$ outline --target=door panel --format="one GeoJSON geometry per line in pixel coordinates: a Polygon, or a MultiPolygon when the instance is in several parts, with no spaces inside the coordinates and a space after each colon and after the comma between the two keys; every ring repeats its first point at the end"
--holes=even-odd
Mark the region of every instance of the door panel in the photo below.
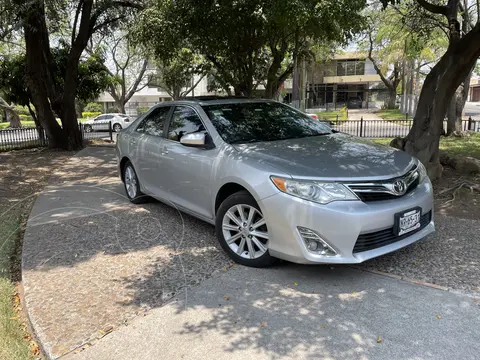
{"type": "Polygon", "coordinates": [[[191,107],[185,106],[177,106],[174,110],[170,123],[168,133],[168,140],[166,140],[166,153],[164,159],[164,166],[163,171],[159,174],[162,180],[161,181],[172,202],[175,204],[185,208],[207,218],[212,219],[213,215],[211,207],[211,178],[213,163],[216,158],[218,153],[217,149],[207,149],[183,146],[179,141],[182,136],[189,133],[202,132],[208,135],[200,117],[191,107]]]}
{"type": "Polygon", "coordinates": [[[132,151],[135,161],[134,165],[141,184],[144,191],[150,195],[158,197],[165,198],[165,194],[159,177],[158,175],[163,167],[163,163],[165,148],[165,140],[163,132],[166,124],[171,107],[160,107],[153,110],[139,125],[132,133],[130,147],[135,150],[132,151]]]}

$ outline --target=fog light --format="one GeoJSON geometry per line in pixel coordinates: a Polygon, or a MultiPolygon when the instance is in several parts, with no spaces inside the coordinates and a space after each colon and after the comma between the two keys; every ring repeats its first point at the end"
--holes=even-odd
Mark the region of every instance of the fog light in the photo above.
{"type": "Polygon", "coordinates": [[[335,250],[315,232],[310,229],[302,227],[297,227],[298,230],[308,250],[309,251],[316,254],[326,256],[334,256],[337,254],[335,250]]]}
{"type": "Polygon", "coordinates": [[[318,247],[318,243],[315,241],[313,240],[309,240],[305,243],[307,243],[307,248],[311,251],[316,251],[318,247]]]}

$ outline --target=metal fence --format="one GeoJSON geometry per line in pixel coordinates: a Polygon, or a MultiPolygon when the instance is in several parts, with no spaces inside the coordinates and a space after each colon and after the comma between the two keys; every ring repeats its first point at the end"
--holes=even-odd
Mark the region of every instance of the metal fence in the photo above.
{"type": "Polygon", "coordinates": [[[91,124],[80,124],[80,129],[84,140],[88,140],[99,139],[113,141],[113,135],[112,122],[110,121],[105,123],[91,124]]]}
{"type": "MultiPolygon", "coordinates": [[[[29,128],[7,129],[0,130],[0,151],[6,151],[48,146],[48,136],[43,128],[27,127],[29,128]]],[[[111,122],[100,124],[79,124],[83,140],[88,140],[99,139],[113,141],[114,135],[111,122]]]]}
{"type": "MultiPolygon", "coordinates": [[[[319,119],[322,121],[327,121],[333,129],[359,137],[372,138],[389,138],[406,136],[409,132],[413,124],[413,120],[367,120],[362,118],[359,120],[325,120],[319,119]]],[[[480,132],[480,121],[469,120],[462,120],[462,128],[465,132],[466,130],[480,132]]],[[[446,132],[447,122],[444,120],[444,128],[446,132]]]]}
{"type": "Polygon", "coordinates": [[[5,129],[0,131],[0,151],[5,151],[18,149],[22,149],[47,146],[48,142],[46,134],[44,129],[32,127],[33,128],[5,129]]]}
{"type": "MultiPolygon", "coordinates": [[[[333,129],[359,137],[372,138],[390,138],[407,135],[412,127],[413,120],[365,120],[362,118],[359,120],[319,120],[328,122],[333,129]]],[[[47,146],[49,141],[44,129],[38,128],[21,128],[19,129],[8,129],[0,130],[0,151],[4,151],[47,146]]],[[[79,124],[81,133],[84,140],[100,139],[110,141],[114,140],[116,133],[113,131],[111,122],[96,124],[79,124]]],[[[462,130],[480,132],[480,121],[476,121],[470,119],[462,121],[462,130]]],[[[446,131],[446,121],[444,121],[444,128],[446,131]]]]}

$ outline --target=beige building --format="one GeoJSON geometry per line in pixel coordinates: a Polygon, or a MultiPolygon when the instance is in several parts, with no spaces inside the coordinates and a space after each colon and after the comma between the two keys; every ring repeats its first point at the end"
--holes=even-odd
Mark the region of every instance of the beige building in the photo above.
{"type": "MultiPolygon", "coordinates": [[[[360,103],[362,108],[379,107],[383,104],[385,90],[382,82],[375,70],[372,62],[363,53],[345,53],[337,55],[330,61],[326,63],[314,64],[307,67],[306,72],[306,108],[330,108],[348,106],[353,106],[358,107],[360,103]]],[[[289,94],[291,94],[291,83],[286,82],[285,88],[289,94]]],[[[287,102],[289,96],[292,96],[287,94],[287,102]]]]}

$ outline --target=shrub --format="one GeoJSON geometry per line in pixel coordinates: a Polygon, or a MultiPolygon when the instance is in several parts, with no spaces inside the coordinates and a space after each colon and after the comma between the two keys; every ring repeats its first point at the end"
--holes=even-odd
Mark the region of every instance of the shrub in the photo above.
{"type": "Polygon", "coordinates": [[[23,121],[33,121],[33,118],[29,115],[19,114],[20,120],[23,121]]]}
{"type": "Polygon", "coordinates": [[[99,112],[101,113],[103,109],[102,105],[99,103],[93,102],[91,102],[87,104],[83,110],[85,112],[99,112]]]}
{"type": "Polygon", "coordinates": [[[82,112],[82,118],[94,118],[102,114],[102,112],[82,112]]]}
{"type": "Polygon", "coordinates": [[[114,107],[110,108],[109,107],[106,111],[106,113],[120,113],[120,110],[118,108],[114,107]]]}
{"type": "Polygon", "coordinates": [[[28,109],[28,107],[24,106],[16,105],[15,107],[14,105],[14,110],[17,114],[22,115],[30,115],[30,113],[28,109]]]}
{"type": "Polygon", "coordinates": [[[149,110],[149,107],[147,106],[138,106],[136,109],[138,117],[139,116],[143,114],[149,110]]]}

